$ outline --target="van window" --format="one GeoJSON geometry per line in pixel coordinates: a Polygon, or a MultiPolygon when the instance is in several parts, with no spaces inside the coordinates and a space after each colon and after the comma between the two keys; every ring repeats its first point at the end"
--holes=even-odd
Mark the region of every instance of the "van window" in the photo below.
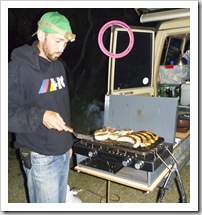
{"type": "Polygon", "coordinates": [[[174,61],[178,59],[182,53],[184,53],[188,50],[190,50],[190,42],[189,35],[176,35],[178,36],[174,36],[168,37],[166,38],[164,46],[162,55],[160,64],[162,65],[166,65],[170,64],[170,61],[174,61]]]}
{"type": "MultiPolygon", "coordinates": [[[[144,29],[132,26],[131,28],[133,32],[134,36],[134,44],[130,52],[125,56],[121,58],[117,59],[113,59],[109,58],[109,64],[112,65],[111,70],[111,79],[113,84],[111,90],[118,90],[119,92],[123,90],[141,87],[150,87],[152,83],[153,60],[154,52],[154,35],[155,37],[154,29],[148,28],[144,28],[144,29]]],[[[113,33],[111,37],[112,44],[110,52],[112,52],[114,46],[116,50],[116,53],[120,53],[124,51],[127,47],[129,42],[129,38],[128,33],[125,29],[117,27],[113,28],[113,33]]]]}
{"type": "MultiPolygon", "coordinates": [[[[151,33],[135,32],[134,35],[135,39],[134,46],[130,53],[128,55],[121,59],[116,60],[116,70],[114,82],[114,89],[122,89],[138,87],[142,87],[148,85],[148,86],[151,85],[151,81],[152,61],[152,35],[151,33]],[[147,77],[149,81],[146,85],[143,84],[143,81],[144,77],[147,77]]],[[[123,51],[126,46],[127,48],[128,40],[128,36],[126,32],[122,31],[120,31],[119,33],[118,31],[117,44],[117,52],[119,52],[123,51]]]]}

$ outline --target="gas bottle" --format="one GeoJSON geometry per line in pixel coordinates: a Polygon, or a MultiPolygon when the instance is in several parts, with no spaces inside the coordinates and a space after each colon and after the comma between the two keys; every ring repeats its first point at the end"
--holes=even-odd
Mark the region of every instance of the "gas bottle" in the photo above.
{"type": "Polygon", "coordinates": [[[181,105],[186,106],[190,105],[190,83],[191,82],[187,81],[185,83],[181,85],[181,105]]]}
{"type": "Polygon", "coordinates": [[[73,190],[70,190],[69,184],[68,186],[67,184],[66,197],[66,203],[81,203],[83,202],[79,199],[81,198],[76,197],[73,190]]]}

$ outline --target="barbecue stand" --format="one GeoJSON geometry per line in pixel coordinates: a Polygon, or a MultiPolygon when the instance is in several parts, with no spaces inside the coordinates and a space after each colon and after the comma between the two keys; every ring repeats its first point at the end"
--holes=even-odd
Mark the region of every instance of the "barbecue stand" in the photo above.
{"type": "Polygon", "coordinates": [[[177,106],[178,102],[176,98],[149,97],[139,96],[107,95],[105,97],[104,126],[111,126],[117,129],[131,128],[135,131],[139,131],[143,130],[147,131],[151,131],[155,133],[159,136],[159,142],[154,144],[153,148],[143,149],[144,148],[135,149],[122,145],[118,146],[111,141],[103,143],[99,141],[79,140],[74,145],[74,151],[76,155],[76,160],[77,164],[75,170],[98,177],[102,178],[107,180],[107,197],[106,202],[109,202],[110,185],[110,181],[116,182],[128,186],[149,192],[153,191],[156,186],[161,182],[163,178],[167,176],[173,167],[175,165],[175,169],[177,168],[174,162],[174,156],[172,155],[176,132],[177,106]]]}
{"type": "Polygon", "coordinates": [[[157,201],[162,202],[162,200],[165,194],[167,183],[168,185],[170,178],[171,180],[171,176],[175,173],[176,173],[178,179],[177,181],[180,189],[181,195],[181,201],[179,202],[183,203],[187,203],[187,199],[185,190],[180,176],[177,164],[177,162],[173,164],[172,168],[171,168],[169,173],[165,180],[165,184],[164,182],[163,187],[160,188],[159,193],[157,199],[157,201]]]}

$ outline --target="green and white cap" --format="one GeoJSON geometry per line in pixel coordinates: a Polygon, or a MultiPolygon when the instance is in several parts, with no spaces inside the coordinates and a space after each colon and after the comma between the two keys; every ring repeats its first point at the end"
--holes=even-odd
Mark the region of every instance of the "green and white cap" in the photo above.
{"type": "Polygon", "coordinates": [[[66,38],[67,40],[72,42],[75,40],[76,36],[76,35],[72,33],[72,31],[69,20],[64,16],[57,12],[48,12],[44,14],[38,22],[38,29],[39,29],[46,33],[55,34],[60,34],[66,38]]]}

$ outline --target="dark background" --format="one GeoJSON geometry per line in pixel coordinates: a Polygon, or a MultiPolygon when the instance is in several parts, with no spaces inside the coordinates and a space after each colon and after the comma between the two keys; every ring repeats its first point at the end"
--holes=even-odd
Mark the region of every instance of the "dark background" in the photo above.
{"type": "MultiPolygon", "coordinates": [[[[142,24],[139,22],[140,18],[134,8],[64,8],[8,8],[8,51],[9,55],[8,58],[10,61],[10,55],[13,49],[24,44],[32,44],[33,41],[37,39],[36,36],[32,37],[32,35],[37,31],[37,23],[42,15],[49,11],[57,11],[65,16],[69,19],[73,33],[76,34],[76,39],[73,43],[69,43],[60,59],[64,63],[67,73],[71,101],[72,117],[73,126],[79,128],[77,129],[89,131],[102,126],[103,121],[104,97],[107,91],[108,62],[109,58],[100,50],[98,43],[98,33],[102,26],[108,22],[114,20],[119,20],[131,26],[143,26],[154,27],[155,23],[150,23],[142,24]]],[[[105,31],[103,37],[104,45],[109,51],[109,40],[110,28],[105,31]]]]}

